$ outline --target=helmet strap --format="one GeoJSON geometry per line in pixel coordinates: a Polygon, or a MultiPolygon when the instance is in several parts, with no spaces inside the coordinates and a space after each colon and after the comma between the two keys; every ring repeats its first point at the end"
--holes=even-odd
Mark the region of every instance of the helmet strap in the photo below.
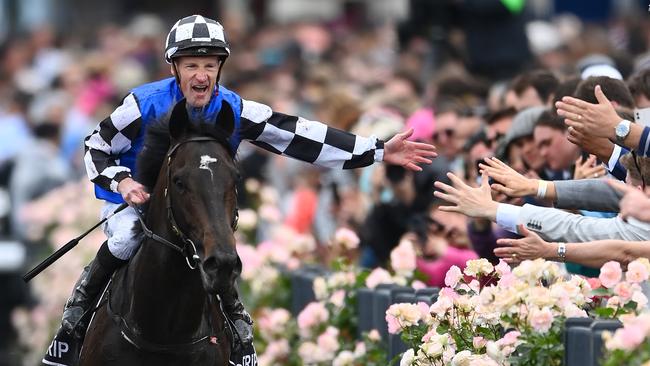
{"type": "Polygon", "coordinates": [[[178,87],[181,88],[180,75],[177,68],[176,63],[176,62],[173,58],[171,61],[174,72],[174,74],[178,87]]]}
{"type": "Polygon", "coordinates": [[[227,59],[223,58],[218,59],[220,60],[219,67],[216,79],[215,92],[215,96],[218,96],[219,90],[219,85],[220,77],[223,65],[227,59]]]}

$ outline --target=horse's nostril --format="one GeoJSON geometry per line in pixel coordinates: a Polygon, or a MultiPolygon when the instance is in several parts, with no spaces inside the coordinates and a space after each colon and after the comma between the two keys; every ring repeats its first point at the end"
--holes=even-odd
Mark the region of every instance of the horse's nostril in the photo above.
{"type": "Polygon", "coordinates": [[[209,257],[204,261],[203,266],[205,271],[208,272],[213,272],[218,270],[219,265],[216,258],[214,257],[209,257]]]}

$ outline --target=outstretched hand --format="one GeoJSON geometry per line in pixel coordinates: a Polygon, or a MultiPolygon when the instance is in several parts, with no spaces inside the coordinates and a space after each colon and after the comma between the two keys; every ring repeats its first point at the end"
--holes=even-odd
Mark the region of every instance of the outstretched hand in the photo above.
{"type": "Polygon", "coordinates": [[[485,163],[480,163],[479,168],[499,183],[492,183],[491,188],[510,197],[523,197],[536,194],[538,185],[537,181],[526,177],[516,171],[506,164],[494,157],[484,159],[485,163]]]}
{"type": "Polygon", "coordinates": [[[493,250],[497,257],[503,258],[506,263],[517,263],[526,260],[533,260],[539,258],[550,258],[554,257],[553,250],[553,244],[547,242],[542,239],[534,232],[527,230],[524,225],[520,224],[518,228],[519,233],[525,237],[518,239],[498,239],[497,243],[500,247],[493,250]]]}
{"type": "Polygon", "coordinates": [[[567,96],[562,98],[562,101],[556,102],[557,113],[565,118],[565,123],[571,128],[576,130],[582,134],[591,135],[613,139],[615,136],[615,127],[621,120],[612,104],[603,93],[601,87],[596,85],[594,92],[599,104],[592,104],[576,98],[567,96]]]}
{"type": "Polygon", "coordinates": [[[462,180],[452,173],[446,173],[454,185],[453,187],[439,181],[434,182],[435,187],[441,191],[434,191],[435,196],[448,202],[455,204],[455,206],[442,206],[438,208],[442,211],[453,212],[458,212],[470,217],[490,219],[495,222],[498,203],[492,200],[491,191],[488,181],[487,173],[483,172],[481,186],[474,188],[464,183],[462,180]]]}
{"type": "Polygon", "coordinates": [[[630,217],[632,217],[645,222],[650,222],[650,198],[641,190],[635,187],[626,184],[620,181],[612,180],[607,180],[607,183],[614,188],[624,194],[619,203],[621,219],[626,220],[630,217]]]}
{"type": "Polygon", "coordinates": [[[430,144],[411,141],[407,140],[413,133],[413,129],[411,128],[405,132],[396,135],[384,144],[384,161],[389,164],[402,166],[413,171],[422,171],[421,167],[416,164],[420,163],[431,164],[432,159],[438,156],[435,146],[430,144]]]}
{"type": "Polygon", "coordinates": [[[590,155],[586,160],[581,156],[577,159],[575,163],[574,176],[574,180],[594,178],[602,177],[606,174],[606,170],[604,165],[598,163],[595,155],[590,155]]]}

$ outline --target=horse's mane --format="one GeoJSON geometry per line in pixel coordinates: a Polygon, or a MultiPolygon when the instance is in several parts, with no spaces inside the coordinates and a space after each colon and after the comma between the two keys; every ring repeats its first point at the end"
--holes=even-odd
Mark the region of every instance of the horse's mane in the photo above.
{"type": "MultiPolygon", "coordinates": [[[[151,191],[155,185],[161,168],[166,155],[170,147],[171,141],[169,129],[169,121],[153,122],[147,129],[143,148],[137,158],[136,180],[145,186],[151,191]]],[[[208,136],[217,140],[226,150],[231,159],[236,162],[235,156],[236,152],[233,148],[229,141],[229,137],[223,129],[215,126],[215,124],[199,123],[189,123],[184,137],[204,136],[208,136]]]]}

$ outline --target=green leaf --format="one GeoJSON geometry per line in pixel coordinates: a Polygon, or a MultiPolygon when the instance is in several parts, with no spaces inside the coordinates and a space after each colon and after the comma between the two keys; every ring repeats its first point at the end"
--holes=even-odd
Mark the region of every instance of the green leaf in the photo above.
{"type": "Polygon", "coordinates": [[[617,311],[613,308],[606,308],[600,307],[602,308],[598,308],[594,309],[594,311],[599,317],[606,318],[611,318],[614,314],[617,311]]]}

